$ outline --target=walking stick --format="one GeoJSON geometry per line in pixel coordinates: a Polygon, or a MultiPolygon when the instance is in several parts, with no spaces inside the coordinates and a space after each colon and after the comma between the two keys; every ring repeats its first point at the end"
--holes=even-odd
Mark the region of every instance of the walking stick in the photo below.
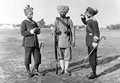
{"type": "Polygon", "coordinates": [[[83,62],[84,64],[88,59],[89,57],[98,46],[99,44],[102,40],[102,39],[106,40],[106,37],[104,36],[102,36],[99,41],[96,47],[92,49],[92,50],[87,57],[86,56],[83,62]]]}

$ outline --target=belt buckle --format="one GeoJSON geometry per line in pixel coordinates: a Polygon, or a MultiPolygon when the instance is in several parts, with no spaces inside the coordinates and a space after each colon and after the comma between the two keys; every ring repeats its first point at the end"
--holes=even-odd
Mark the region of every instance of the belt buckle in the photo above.
{"type": "Polygon", "coordinates": [[[88,35],[92,35],[92,33],[88,33],[88,35]]]}

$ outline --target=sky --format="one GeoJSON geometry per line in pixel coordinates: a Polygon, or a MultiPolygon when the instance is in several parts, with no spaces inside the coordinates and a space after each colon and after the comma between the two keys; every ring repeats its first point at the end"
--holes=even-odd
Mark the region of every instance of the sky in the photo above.
{"type": "Polygon", "coordinates": [[[94,17],[98,20],[100,28],[101,27],[105,27],[112,24],[120,24],[120,0],[0,0],[0,24],[19,24],[26,18],[23,11],[26,5],[28,5],[28,4],[34,8],[34,20],[37,21],[41,20],[43,18],[45,20],[46,24],[53,24],[55,20],[55,18],[59,16],[59,14],[57,10],[57,6],[60,5],[68,5],[70,9],[67,15],[68,16],[70,16],[72,20],[74,25],[83,25],[83,24],[80,18],[80,14],[84,13],[86,8],[89,6],[98,9],[98,14],[94,17]]]}

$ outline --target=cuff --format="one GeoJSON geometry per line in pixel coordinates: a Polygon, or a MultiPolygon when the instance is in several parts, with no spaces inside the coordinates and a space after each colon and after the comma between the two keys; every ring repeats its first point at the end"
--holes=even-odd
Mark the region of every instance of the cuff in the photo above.
{"type": "Polygon", "coordinates": [[[99,38],[97,36],[93,36],[95,37],[93,38],[98,40],[99,38]]]}

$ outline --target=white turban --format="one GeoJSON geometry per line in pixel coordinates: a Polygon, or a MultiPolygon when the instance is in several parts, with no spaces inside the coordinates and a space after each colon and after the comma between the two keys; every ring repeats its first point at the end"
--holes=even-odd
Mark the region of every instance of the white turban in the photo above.
{"type": "Polygon", "coordinates": [[[68,10],[69,12],[69,7],[68,6],[60,5],[56,7],[58,8],[57,9],[59,13],[63,13],[67,14],[68,10]]]}

